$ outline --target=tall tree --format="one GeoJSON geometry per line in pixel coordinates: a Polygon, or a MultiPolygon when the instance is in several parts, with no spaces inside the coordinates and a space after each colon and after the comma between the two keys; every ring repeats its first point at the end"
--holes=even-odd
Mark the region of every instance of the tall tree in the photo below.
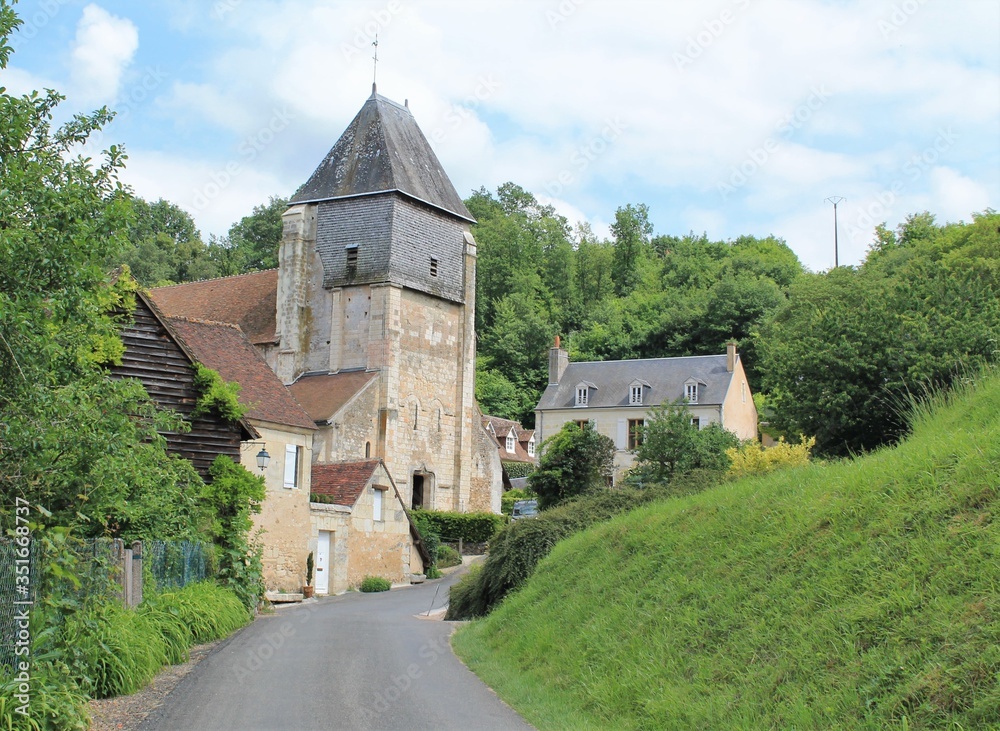
{"type": "Polygon", "coordinates": [[[267,203],[254,206],[252,213],[232,225],[225,237],[210,240],[210,255],[216,263],[222,275],[226,276],[276,268],[278,264],[278,255],[282,234],[282,215],[288,208],[288,199],[272,195],[267,203]]]}
{"type": "Polygon", "coordinates": [[[617,209],[614,222],[611,227],[615,239],[614,252],[611,271],[611,277],[614,284],[615,292],[618,296],[624,296],[632,292],[639,283],[639,272],[640,260],[646,252],[653,229],[648,219],[648,208],[644,203],[636,206],[629,204],[617,209]]]}
{"type": "Polygon", "coordinates": [[[615,447],[611,439],[597,432],[592,422],[587,422],[582,428],[573,422],[567,422],[561,429],[543,442],[538,469],[529,476],[529,486],[539,497],[540,506],[545,509],[576,495],[607,488],[611,485],[615,447]]]}
{"type": "MultiPolygon", "coordinates": [[[[155,427],[182,428],[177,421],[157,412],[136,382],[111,380],[101,364],[121,356],[117,310],[129,310],[132,282],[125,276],[111,282],[104,267],[125,249],[130,199],[117,177],[126,155],[113,144],[96,162],[79,153],[88,136],[113,117],[106,107],[52,129],[53,113],[63,97],[52,90],[15,97],[0,87],[0,286],[0,491],[10,505],[15,495],[51,514],[44,520],[77,527],[83,534],[165,538],[193,533],[197,519],[196,499],[200,482],[192,468],[167,457],[155,427]]],[[[20,22],[7,2],[0,2],[0,70],[6,67],[11,51],[7,41],[20,22]]],[[[11,527],[12,511],[0,511],[0,530],[11,527]]]]}
{"type": "Polygon", "coordinates": [[[130,244],[120,256],[120,262],[127,265],[138,282],[146,286],[155,286],[211,278],[218,275],[218,267],[210,257],[208,247],[203,243],[192,217],[177,205],[163,199],[150,203],[140,198],[132,198],[133,217],[128,228],[128,239],[130,244]]]}

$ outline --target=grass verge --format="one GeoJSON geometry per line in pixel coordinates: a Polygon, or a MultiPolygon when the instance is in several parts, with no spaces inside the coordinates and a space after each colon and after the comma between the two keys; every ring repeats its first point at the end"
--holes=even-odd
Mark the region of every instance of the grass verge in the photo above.
{"type": "Polygon", "coordinates": [[[636,729],[861,729],[1000,728],[1000,528],[993,517],[1000,508],[1000,377],[994,376],[916,413],[914,435],[898,447],[851,462],[810,466],[737,482],[637,510],[559,543],[526,583],[489,616],[462,629],[452,640],[458,654],[495,690],[540,729],[601,728],[636,729]]]}

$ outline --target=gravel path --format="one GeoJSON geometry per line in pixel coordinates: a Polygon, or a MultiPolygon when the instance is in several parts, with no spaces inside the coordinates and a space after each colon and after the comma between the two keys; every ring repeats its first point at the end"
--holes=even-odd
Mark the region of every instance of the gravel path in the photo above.
{"type": "Polygon", "coordinates": [[[132,695],[92,701],[88,704],[92,720],[89,731],[135,731],[150,713],[163,703],[164,699],[187,674],[223,640],[213,642],[191,647],[189,661],[178,665],[168,666],[161,670],[149,685],[132,695]]]}

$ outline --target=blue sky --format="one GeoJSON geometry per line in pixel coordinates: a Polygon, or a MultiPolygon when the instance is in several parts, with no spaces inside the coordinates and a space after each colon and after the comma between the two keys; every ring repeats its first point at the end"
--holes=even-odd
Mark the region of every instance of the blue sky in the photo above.
{"type": "Polygon", "coordinates": [[[880,221],[895,226],[908,214],[929,209],[941,221],[969,220],[973,212],[1000,207],[1000,3],[995,0],[871,0],[867,2],[804,0],[721,0],[714,2],[611,2],[595,0],[305,2],[298,0],[96,0],[22,0],[15,7],[26,23],[12,41],[15,53],[0,82],[14,93],[52,86],[67,96],[61,115],[108,105],[120,114],[94,145],[124,144],[130,159],[123,177],[141,197],[169,199],[191,212],[207,240],[272,195],[290,195],[309,176],[371,92],[373,34],[379,37],[378,93],[409,105],[460,194],[514,180],[575,222],[585,221],[604,236],[618,206],[645,202],[657,233],[728,239],[744,234],[782,236],[810,269],[823,270],[833,265],[833,208],[824,198],[845,196],[838,208],[840,263],[860,262],[880,221]]]}

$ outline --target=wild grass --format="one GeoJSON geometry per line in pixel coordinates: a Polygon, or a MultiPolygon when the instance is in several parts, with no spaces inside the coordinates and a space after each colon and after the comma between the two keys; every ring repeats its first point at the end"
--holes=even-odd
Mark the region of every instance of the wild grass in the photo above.
{"type": "Polygon", "coordinates": [[[721,485],[700,494],[668,500],[611,520],[558,544],[523,587],[486,618],[461,629],[453,644],[470,666],[538,728],[695,729],[1000,729],[1000,526],[994,518],[1000,506],[1000,377],[995,374],[915,411],[912,436],[899,446],[854,461],[815,465],[721,485]]]}

